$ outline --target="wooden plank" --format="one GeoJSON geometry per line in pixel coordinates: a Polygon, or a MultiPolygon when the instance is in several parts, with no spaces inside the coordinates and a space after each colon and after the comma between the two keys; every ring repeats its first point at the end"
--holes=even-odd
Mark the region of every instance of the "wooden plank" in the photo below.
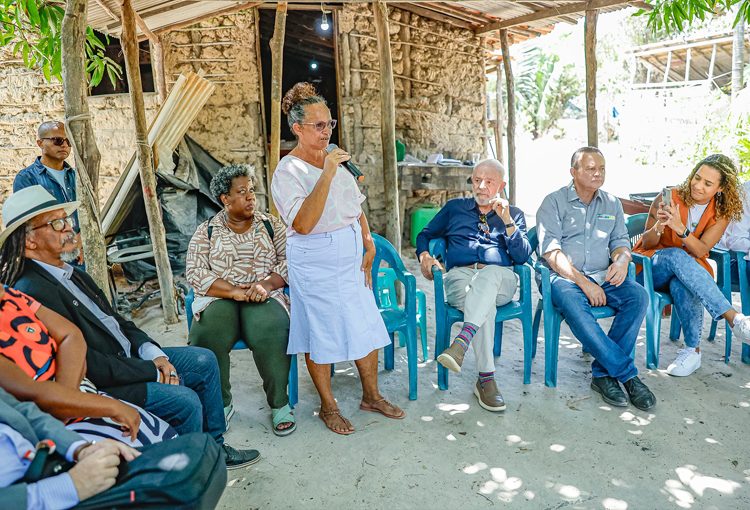
{"type": "MultiPolygon", "coordinates": [[[[272,61],[271,84],[271,136],[267,180],[270,188],[274,172],[280,158],[280,146],[282,85],[283,57],[287,10],[287,2],[278,2],[275,17],[274,34],[269,43],[271,51],[272,61]]],[[[272,214],[278,214],[272,200],[268,206],[272,214]]]]}
{"type": "Polygon", "coordinates": [[[516,205],[516,163],[515,140],[516,123],[515,94],[514,77],[513,77],[507,32],[505,29],[500,31],[501,46],[505,75],[507,98],[507,133],[508,155],[507,175],[509,200],[511,204],[516,205]]]}
{"type": "Polygon", "coordinates": [[[121,42],[125,57],[126,70],[135,128],[135,134],[143,195],[154,253],[154,257],[161,294],[161,299],[165,324],[174,324],[179,322],[175,297],[172,274],[168,256],[165,231],[156,189],[157,184],[153,163],[153,154],[148,139],[147,127],[140,71],[140,64],[135,17],[131,0],[122,0],[122,27],[121,42]]]}
{"type": "Polygon", "coordinates": [[[584,25],[585,35],[584,45],[586,74],[586,101],[587,123],[587,135],[588,145],[594,147],[598,147],[598,115],[596,107],[596,98],[597,94],[596,83],[597,64],[596,57],[596,29],[598,17],[598,11],[594,10],[587,10],[585,16],[585,21],[584,25]]]}
{"type": "Polygon", "coordinates": [[[692,49],[688,47],[686,55],[686,64],[685,68],[684,81],[686,82],[690,80],[690,75],[692,56],[692,49]]]}
{"type": "Polygon", "coordinates": [[[669,74],[671,66],[672,60],[672,51],[669,51],[667,55],[667,59],[666,64],[664,69],[664,73],[662,82],[666,84],[669,80],[669,74]]]}
{"type": "Polygon", "coordinates": [[[587,10],[596,10],[621,5],[631,4],[631,1],[615,0],[594,0],[589,2],[578,2],[561,5],[529,14],[488,24],[476,30],[477,35],[494,31],[501,30],[535,21],[539,21],[564,15],[584,12],[587,10]]]}
{"type": "Polygon", "coordinates": [[[502,90],[502,64],[498,64],[496,67],[496,105],[494,130],[496,145],[496,158],[502,163],[504,163],[504,155],[502,146],[505,117],[503,105],[502,90]]]}
{"type": "Polygon", "coordinates": [[[388,8],[382,0],[372,4],[377,37],[380,69],[381,133],[384,188],[386,219],[385,235],[399,254],[401,246],[401,227],[397,164],[395,148],[395,97],[393,71],[388,20],[388,8]]]}
{"type": "Polygon", "coordinates": [[[423,17],[429,19],[449,24],[461,28],[473,30],[475,25],[465,21],[440,13],[433,11],[417,5],[409,4],[399,4],[397,8],[423,17]]]}
{"type": "MultiPolygon", "coordinates": [[[[162,34],[169,31],[191,26],[204,20],[212,18],[217,16],[231,14],[236,12],[253,8],[263,4],[263,2],[249,2],[222,9],[217,10],[210,13],[203,14],[183,21],[179,21],[172,24],[166,25],[153,31],[158,34],[162,34]]],[[[216,27],[216,29],[227,28],[231,28],[226,26],[216,27]]]]}
{"type": "MultiPolygon", "coordinates": [[[[266,125],[267,113],[265,109],[265,96],[262,72],[258,72],[258,86],[259,96],[258,96],[260,115],[258,122],[265,167],[262,173],[265,181],[265,189],[270,191],[271,182],[270,165],[270,154],[268,140],[268,133],[266,125]]],[[[260,13],[258,8],[253,9],[255,33],[255,47],[256,65],[258,70],[262,70],[262,66],[260,24],[260,13]]],[[[268,199],[266,206],[270,212],[272,205],[272,200],[268,199]]]]}

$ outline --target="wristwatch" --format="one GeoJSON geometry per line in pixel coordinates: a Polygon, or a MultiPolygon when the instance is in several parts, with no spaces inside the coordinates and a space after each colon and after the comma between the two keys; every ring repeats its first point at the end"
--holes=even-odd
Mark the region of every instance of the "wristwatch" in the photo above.
{"type": "Polygon", "coordinates": [[[683,239],[687,238],[689,236],[690,232],[688,228],[687,226],[682,234],[677,234],[677,236],[683,239]]]}

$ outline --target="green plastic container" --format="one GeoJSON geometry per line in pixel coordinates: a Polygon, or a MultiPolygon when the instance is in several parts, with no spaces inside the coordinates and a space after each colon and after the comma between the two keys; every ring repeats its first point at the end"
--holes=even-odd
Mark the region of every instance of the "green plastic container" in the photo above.
{"type": "Polygon", "coordinates": [[[405,147],[404,143],[397,139],[395,143],[396,149],[397,162],[400,162],[404,160],[405,156],[405,147]]]}
{"type": "Polygon", "coordinates": [[[410,238],[412,246],[416,246],[416,240],[417,236],[424,228],[437,214],[441,208],[433,204],[424,204],[411,212],[411,238],[410,238]]]}

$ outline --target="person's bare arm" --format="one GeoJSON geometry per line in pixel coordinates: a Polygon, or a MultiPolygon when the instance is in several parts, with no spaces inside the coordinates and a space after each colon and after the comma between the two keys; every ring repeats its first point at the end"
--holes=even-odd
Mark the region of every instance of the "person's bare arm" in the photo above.
{"type": "Polygon", "coordinates": [[[562,250],[556,249],[548,252],[543,255],[544,258],[553,270],[559,275],[575,283],[586,295],[589,301],[592,306],[602,306],[606,305],[606,296],[602,288],[598,285],[590,280],[582,273],[573,266],[562,250]]]}
{"type": "Polygon", "coordinates": [[[124,435],[135,439],[140,425],[140,416],[137,410],[115,399],[71,389],[55,381],[35,381],[9,360],[0,355],[0,386],[21,401],[33,401],[39,408],[63,421],[75,418],[87,417],[98,418],[108,417],[120,424],[124,435]]]}
{"type": "MultiPolygon", "coordinates": [[[[686,251],[696,258],[704,258],[721,238],[729,223],[728,219],[717,219],[716,223],[704,231],[700,238],[696,237],[691,231],[682,241],[686,251]]],[[[684,232],[686,227],[682,222],[679,205],[675,204],[663,208],[668,218],[666,225],[674,231],[680,234],[684,232]]]]}
{"type": "Polygon", "coordinates": [[[367,219],[363,211],[359,219],[360,224],[362,231],[363,243],[365,252],[361,268],[364,273],[365,283],[368,288],[372,288],[372,277],[371,270],[374,258],[376,254],[376,250],[367,219]]]}
{"type": "Polygon", "coordinates": [[[52,338],[57,344],[57,353],[56,358],[57,366],[55,378],[58,383],[70,389],[77,390],[85,374],[86,366],[86,345],[85,340],[80,329],[64,317],[50,309],[40,306],[36,313],[37,318],[43,323],[52,338]]]}
{"type": "Polygon", "coordinates": [[[625,247],[619,247],[611,255],[612,262],[608,268],[605,280],[611,284],[617,287],[623,283],[627,276],[629,263],[633,259],[629,248],[625,247]]]}
{"type": "Polygon", "coordinates": [[[660,193],[650,206],[647,220],[645,225],[645,229],[642,238],[642,245],[644,249],[651,249],[657,246],[664,230],[667,216],[661,211],[662,196],[660,193]]]}
{"type": "Polygon", "coordinates": [[[304,235],[309,234],[317,224],[321,217],[330,191],[330,186],[337,171],[338,165],[350,159],[350,155],[340,148],[337,148],[328,153],[325,159],[323,172],[316,184],[313,190],[304,200],[292,223],[292,228],[297,232],[304,235]]]}

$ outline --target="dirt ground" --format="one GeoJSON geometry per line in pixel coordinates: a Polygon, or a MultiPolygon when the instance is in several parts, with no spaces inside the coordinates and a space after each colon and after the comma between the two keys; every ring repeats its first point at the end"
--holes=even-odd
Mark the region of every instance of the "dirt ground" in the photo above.
{"type": "MultiPolygon", "coordinates": [[[[731,363],[723,363],[724,338],[722,322],[716,343],[704,342],[703,367],[691,377],[676,379],[663,373],[680,344],[668,341],[668,319],[662,333],[661,371],[645,370],[644,324],[638,341],[637,362],[642,377],[656,394],[659,403],[652,412],[606,406],[590,389],[590,364],[564,324],[560,341],[558,388],[545,388],[543,337],[533,368],[531,385],[523,385],[520,323],[514,320],[505,325],[502,357],[497,359],[497,378],[509,407],[504,413],[490,413],[479,407],[471,391],[475,381],[474,356],[468,355],[462,375],[451,376],[448,392],[437,389],[434,355],[434,321],[431,283],[422,278],[415,263],[406,261],[428,298],[429,361],[419,363],[419,399],[408,401],[406,349],[397,349],[395,371],[380,371],[382,393],[405,409],[408,416],[399,422],[357,409],[361,392],[353,363],[338,363],[332,385],[342,410],[358,430],[348,438],[330,433],[317,416],[318,399],[303,362],[300,366],[300,401],[296,409],[298,430],[289,437],[278,438],[270,431],[270,413],[249,351],[232,352],[232,382],[236,412],[226,439],[234,446],[259,448],[264,459],[253,467],[229,472],[229,483],[218,508],[226,509],[451,508],[478,509],[496,507],[544,509],[750,509],[750,447],[745,435],[750,425],[750,367],[740,362],[741,344],[733,342],[731,363]]],[[[163,345],[185,345],[186,322],[166,329],[161,320],[159,307],[153,307],[136,320],[163,345]]]]}

